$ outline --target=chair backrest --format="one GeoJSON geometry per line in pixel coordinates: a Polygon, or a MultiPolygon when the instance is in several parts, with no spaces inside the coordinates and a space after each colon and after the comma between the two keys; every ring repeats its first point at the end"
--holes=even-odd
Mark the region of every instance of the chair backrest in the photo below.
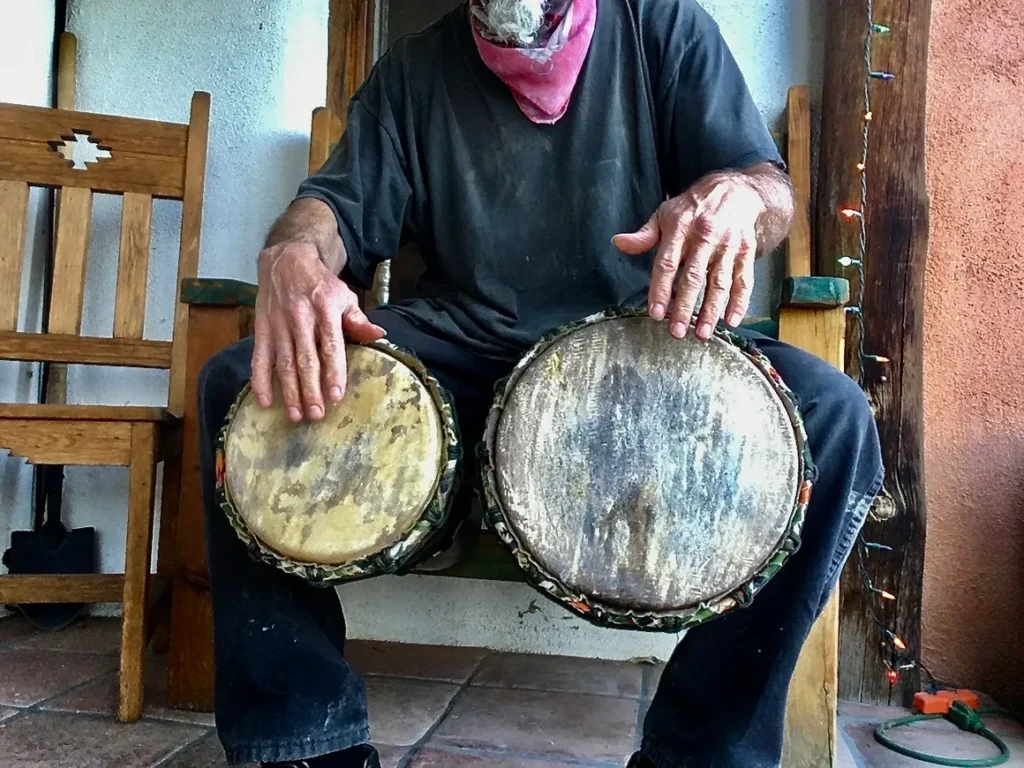
{"type": "Polygon", "coordinates": [[[180,200],[182,205],[177,281],[197,275],[210,105],[209,93],[195,92],[188,125],[0,103],[0,359],[78,363],[171,369],[168,408],[179,413],[184,403],[187,306],[176,302],[172,341],[146,341],[143,336],[149,267],[152,202],[154,198],[180,200]],[[122,216],[113,330],[111,337],[86,337],[81,335],[84,288],[94,192],[123,195],[122,216]],[[60,189],[52,274],[52,296],[46,334],[18,333],[21,279],[30,186],[60,189]]]}

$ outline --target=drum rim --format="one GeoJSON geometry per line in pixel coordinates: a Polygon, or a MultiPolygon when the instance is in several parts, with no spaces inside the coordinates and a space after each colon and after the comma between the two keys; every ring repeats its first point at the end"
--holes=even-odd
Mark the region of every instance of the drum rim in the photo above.
{"type": "Polygon", "coordinates": [[[483,439],[477,449],[487,523],[510,551],[533,588],[596,625],[674,633],[700,625],[751,602],[754,597],[798,549],[807,508],[817,471],[812,459],[797,396],[786,384],[767,356],[750,340],[722,327],[716,327],[715,336],[743,352],[765,377],[778,395],[789,417],[797,441],[798,485],[789,523],[770,554],[740,587],[728,590],[695,606],[665,610],[630,610],[574,591],[563,580],[543,566],[525,546],[507,514],[497,482],[496,441],[502,415],[514,388],[524,373],[540,355],[556,343],[584,328],[615,320],[649,317],[643,309],[613,307],[546,333],[521,359],[509,374],[495,384],[495,396],[488,415],[483,439]]]}
{"type": "Polygon", "coordinates": [[[442,463],[431,496],[417,522],[399,539],[380,552],[335,565],[329,565],[299,560],[280,554],[252,532],[235,506],[226,482],[225,452],[228,433],[239,407],[251,390],[251,382],[247,382],[232,404],[218,433],[215,449],[215,486],[216,502],[251,556],[258,561],[310,582],[327,585],[398,572],[407,567],[430,545],[434,534],[443,529],[448,521],[452,502],[458,490],[463,451],[452,397],[411,350],[382,339],[364,343],[346,342],[346,346],[374,348],[408,366],[428,391],[437,409],[441,429],[442,463]]]}

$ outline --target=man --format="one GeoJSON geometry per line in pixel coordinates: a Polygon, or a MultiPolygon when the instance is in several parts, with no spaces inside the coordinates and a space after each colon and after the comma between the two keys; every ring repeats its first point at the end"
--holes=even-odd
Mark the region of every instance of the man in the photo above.
{"type": "MultiPolygon", "coordinates": [[[[325,767],[377,766],[368,733],[363,683],[344,661],[345,620],[333,590],[321,590],[251,560],[214,505],[212,445],[230,404],[251,374],[254,393],[264,406],[284,407],[291,420],[319,419],[346,391],[344,342],[388,338],[414,350],[455,398],[462,434],[470,445],[479,437],[493,384],[543,332],[612,305],[642,305],[677,338],[691,331],[706,341],[720,320],[736,327],[748,307],[755,259],[783,241],[793,215],[794,195],[774,145],[719,30],[693,0],[471,0],[422,32],[399,41],[381,59],[351,104],[346,135],[322,170],[301,185],[297,198],[274,227],[260,256],[256,334],[208,363],[200,386],[205,500],[216,630],[216,710],[219,732],[230,760],[325,767]],[[349,285],[368,287],[376,264],[392,256],[406,239],[417,242],[428,267],[413,298],[364,315],[349,285]],[[275,377],[284,402],[273,402],[275,377]]],[[[813,357],[770,339],[757,341],[798,394],[819,476],[799,552],[751,605],[687,634],[674,653],[646,718],[642,748],[629,764],[640,767],[761,768],[779,766],[787,686],[802,644],[831,591],[881,481],[881,461],[873,420],[862,393],[848,378],[813,357]]]]}

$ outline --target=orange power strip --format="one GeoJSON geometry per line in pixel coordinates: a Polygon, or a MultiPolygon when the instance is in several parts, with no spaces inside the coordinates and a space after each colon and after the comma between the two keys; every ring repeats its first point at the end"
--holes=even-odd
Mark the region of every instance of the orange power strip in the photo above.
{"type": "Polygon", "coordinates": [[[922,714],[934,714],[945,715],[954,701],[960,701],[972,709],[977,710],[979,706],[979,700],[977,695],[968,689],[959,689],[954,691],[943,690],[933,694],[922,692],[915,694],[913,702],[913,708],[922,714]]]}

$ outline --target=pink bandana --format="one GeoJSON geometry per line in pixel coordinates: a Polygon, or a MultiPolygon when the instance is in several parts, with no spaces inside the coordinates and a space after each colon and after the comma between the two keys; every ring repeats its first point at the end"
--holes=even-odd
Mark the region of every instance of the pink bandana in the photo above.
{"type": "Polygon", "coordinates": [[[488,40],[481,34],[471,8],[470,24],[478,51],[485,65],[509,87],[518,105],[527,118],[538,124],[553,124],[566,114],[572,93],[589,49],[595,28],[597,11],[596,0],[572,0],[564,16],[552,31],[545,45],[534,48],[516,48],[497,44],[488,40]]]}

